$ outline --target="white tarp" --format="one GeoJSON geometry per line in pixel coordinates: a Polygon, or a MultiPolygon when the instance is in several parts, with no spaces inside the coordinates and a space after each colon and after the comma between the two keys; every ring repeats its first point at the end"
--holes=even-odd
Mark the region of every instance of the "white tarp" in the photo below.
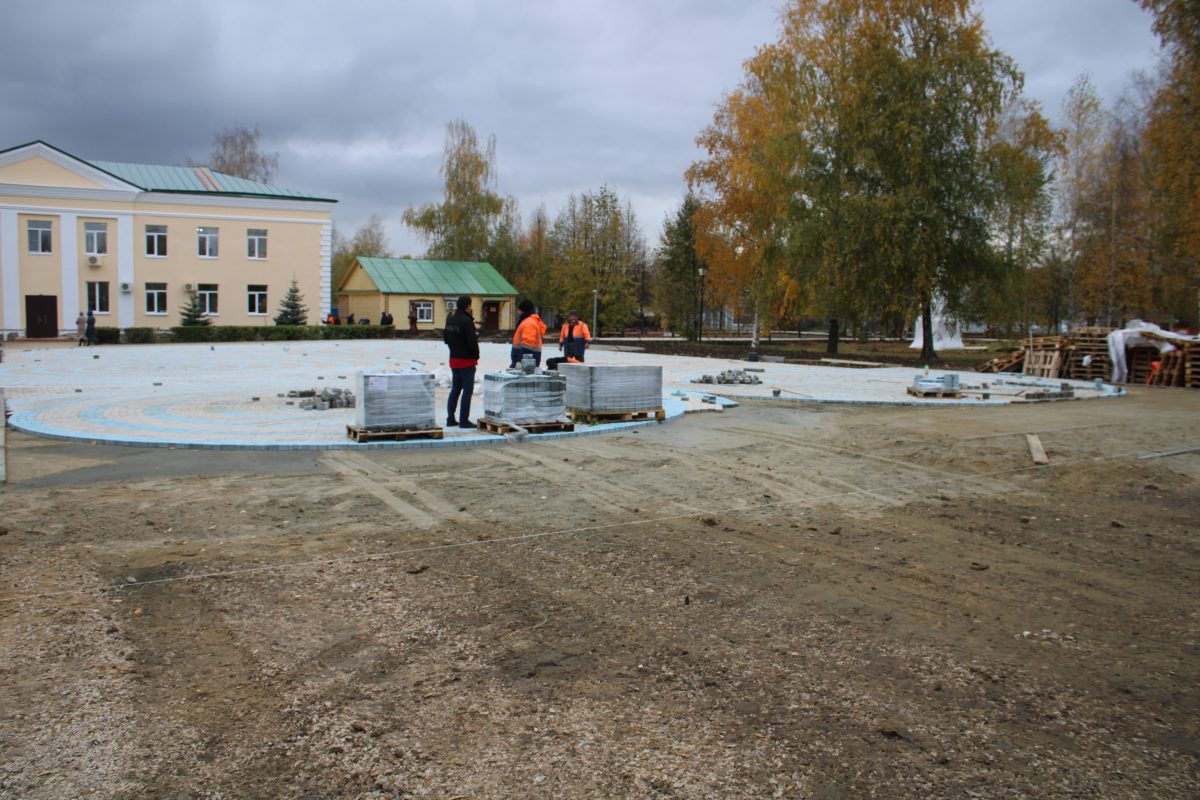
{"type": "MultiPolygon", "coordinates": [[[[950,349],[963,349],[964,345],[956,322],[944,315],[945,302],[940,298],[935,297],[931,309],[933,336],[933,346],[935,351],[950,349]]],[[[924,339],[923,319],[922,315],[918,315],[914,324],[914,339],[909,349],[923,349],[924,339]]]]}
{"type": "Polygon", "coordinates": [[[1144,336],[1143,332],[1152,332],[1158,337],[1162,337],[1179,342],[1197,342],[1200,337],[1186,335],[1164,330],[1158,325],[1140,320],[1131,320],[1125,328],[1110,332],[1107,337],[1108,348],[1112,369],[1111,379],[1114,384],[1126,382],[1128,377],[1128,367],[1126,359],[1126,348],[1141,345],[1153,345],[1162,353],[1176,349],[1175,345],[1161,339],[1144,336]]]}

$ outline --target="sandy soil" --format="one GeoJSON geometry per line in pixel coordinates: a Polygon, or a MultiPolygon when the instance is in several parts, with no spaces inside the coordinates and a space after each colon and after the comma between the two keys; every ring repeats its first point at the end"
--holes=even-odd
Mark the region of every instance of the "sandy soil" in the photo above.
{"type": "Polygon", "coordinates": [[[2,797],[864,798],[933,797],[1193,798],[1200,795],[1200,540],[1200,454],[1139,461],[1137,454],[1200,446],[1200,393],[1136,390],[1130,399],[992,409],[860,409],[762,403],[620,435],[482,449],[257,454],[94,447],[9,434],[8,485],[0,491],[0,793],[2,797]],[[1039,432],[1053,465],[1033,468],[1023,433],[1039,432]]]}

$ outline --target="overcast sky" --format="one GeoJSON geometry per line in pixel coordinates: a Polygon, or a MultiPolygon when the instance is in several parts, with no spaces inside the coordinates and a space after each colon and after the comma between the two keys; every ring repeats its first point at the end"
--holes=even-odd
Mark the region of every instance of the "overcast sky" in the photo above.
{"type": "MultiPolygon", "coordinates": [[[[446,121],[464,117],[481,136],[496,135],[500,192],[517,196],[524,217],[542,203],[553,219],[568,195],[609,185],[632,202],[650,246],[656,246],[664,215],[675,210],[684,193],[683,171],[700,155],[693,141],[723,96],[740,81],[742,62],[777,35],[780,0],[495,0],[290,1],[212,0],[5,0],[0,27],[0,150],[38,138],[85,159],[165,164],[205,159],[215,132],[235,124],[260,127],[265,151],[279,153],[278,185],[336,199],[335,222],[348,235],[375,212],[384,219],[393,253],[419,255],[425,247],[399,220],[406,206],[441,199],[439,171],[446,121]]],[[[1056,119],[1064,93],[1078,74],[1088,71],[1106,103],[1120,95],[1134,70],[1154,70],[1159,53],[1148,16],[1134,0],[986,0],[979,4],[994,45],[1016,59],[1026,76],[1026,91],[1056,119]]]]}

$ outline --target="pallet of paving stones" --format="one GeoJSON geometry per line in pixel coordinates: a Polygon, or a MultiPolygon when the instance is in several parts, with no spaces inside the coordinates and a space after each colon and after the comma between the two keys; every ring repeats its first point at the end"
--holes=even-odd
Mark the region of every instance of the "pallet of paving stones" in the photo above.
{"type": "Polygon", "coordinates": [[[360,443],[370,441],[405,441],[419,439],[442,439],[445,433],[441,428],[425,429],[371,429],[363,428],[352,425],[346,425],[348,437],[360,443]]]}
{"type": "MultiPolygon", "coordinates": [[[[552,432],[573,431],[575,425],[571,422],[556,421],[551,422],[520,424],[520,429],[532,434],[552,432]]],[[[487,433],[501,435],[518,431],[517,425],[488,417],[482,417],[477,420],[477,428],[487,433]]]]}
{"type": "Polygon", "coordinates": [[[576,423],[587,424],[601,424],[617,422],[655,420],[661,421],[665,419],[665,412],[662,407],[654,409],[619,411],[588,411],[580,409],[568,409],[568,413],[576,423]]]}
{"type": "Polygon", "coordinates": [[[962,397],[961,390],[930,390],[915,388],[907,385],[906,389],[907,393],[915,397],[933,399],[958,399],[962,397]]]}

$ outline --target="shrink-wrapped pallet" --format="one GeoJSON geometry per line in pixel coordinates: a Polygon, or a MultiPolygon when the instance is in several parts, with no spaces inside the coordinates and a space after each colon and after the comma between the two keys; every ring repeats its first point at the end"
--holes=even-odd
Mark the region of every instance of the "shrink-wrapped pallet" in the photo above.
{"type": "Polygon", "coordinates": [[[570,409],[593,413],[647,411],[662,408],[662,366],[636,365],[598,365],[568,364],[559,364],[558,370],[566,378],[566,405],[570,409]]]}
{"type": "Polygon", "coordinates": [[[567,421],[565,410],[565,380],[561,375],[552,373],[537,373],[529,374],[510,370],[484,374],[484,413],[486,417],[497,421],[519,425],[552,423],[567,421]]]}
{"type": "Polygon", "coordinates": [[[356,427],[367,430],[424,430],[436,428],[435,376],[428,372],[382,373],[361,373],[356,374],[356,389],[358,400],[356,404],[356,427]]]}

